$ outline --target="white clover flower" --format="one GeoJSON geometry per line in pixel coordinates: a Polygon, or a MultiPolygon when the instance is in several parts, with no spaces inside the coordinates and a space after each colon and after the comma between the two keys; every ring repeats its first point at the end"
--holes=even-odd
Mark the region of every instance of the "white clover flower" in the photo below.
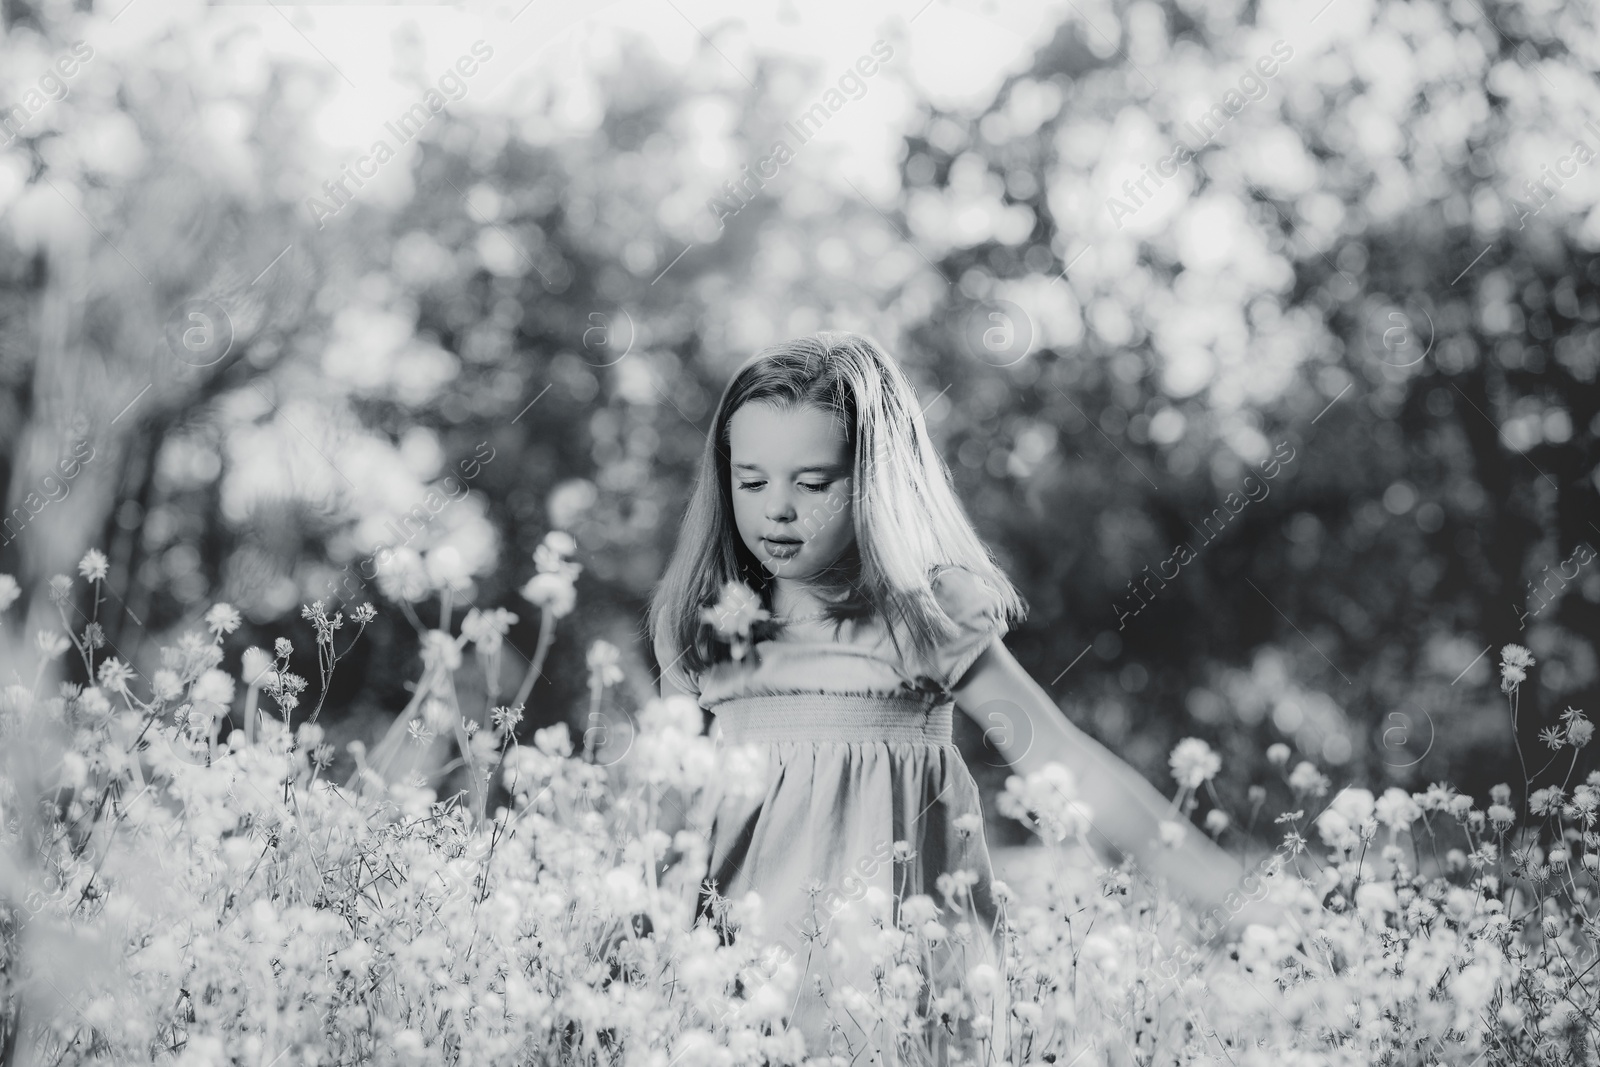
{"type": "Polygon", "coordinates": [[[235,691],[235,681],[232,676],[218,669],[210,669],[203,673],[195,683],[191,692],[193,699],[211,701],[224,706],[231,704],[235,691]]]}
{"type": "Polygon", "coordinates": [[[1291,756],[1291,749],[1286,743],[1278,742],[1268,746],[1266,752],[1267,760],[1275,766],[1282,767],[1286,765],[1291,756]]]}
{"type": "Polygon", "coordinates": [[[985,963],[980,963],[970,969],[968,973],[968,985],[973,994],[981,1000],[992,996],[998,987],[998,973],[992,965],[985,963]]]}
{"type": "Polygon", "coordinates": [[[681,694],[673,694],[666,697],[655,697],[648,700],[639,714],[640,730],[645,733],[674,730],[690,736],[697,736],[703,734],[704,726],[702,712],[694,698],[681,694]]]}
{"type": "Polygon", "coordinates": [[[1024,822],[1048,840],[1059,841],[1080,836],[1092,825],[1093,808],[1078,798],[1074,776],[1061,764],[1053,761],[1024,778],[1014,775],[1008,777],[1003,791],[996,799],[997,808],[1003,815],[1024,822]]]}
{"type": "Polygon", "coordinates": [[[623,681],[624,674],[620,666],[620,653],[616,646],[602,639],[597,639],[591,645],[586,655],[586,665],[595,684],[605,688],[623,681]]]}
{"type": "Polygon", "coordinates": [[[762,607],[759,596],[741,581],[727,581],[724,586],[719,600],[715,604],[701,609],[701,618],[726,640],[749,639],[752,624],[770,618],[770,613],[762,607]]]}
{"type": "Polygon", "coordinates": [[[1187,835],[1188,826],[1173,820],[1162,820],[1158,825],[1159,838],[1163,846],[1169,848],[1176,848],[1181,846],[1187,835]]]}
{"type": "Polygon", "coordinates": [[[1501,654],[1501,690],[1510,694],[1527,677],[1526,670],[1537,662],[1529,650],[1519,645],[1513,643],[1503,646],[1501,654]]]}
{"type": "Polygon", "coordinates": [[[183,688],[182,680],[175,671],[163,668],[156,671],[152,679],[152,691],[155,698],[159,700],[171,700],[181,695],[183,688]]]}
{"type": "Polygon", "coordinates": [[[573,749],[569,726],[563,721],[535,731],[533,739],[536,748],[547,755],[565,758],[571,756],[573,749]]]}
{"type": "Polygon", "coordinates": [[[1314,823],[1324,844],[1330,847],[1345,848],[1350,844],[1349,839],[1353,833],[1353,829],[1348,819],[1340,812],[1330,807],[1321,812],[1314,823]]]}
{"type": "Polygon", "coordinates": [[[425,664],[442,664],[446,670],[453,671],[460,667],[462,660],[461,649],[455,637],[441,630],[436,629],[427,631],[423,638],[421,653],[425,664]]]}
{"type": "Polygon", "coordinates": [[[127,693],[128,681],[134,677],[134,670],[118,657],[111,657],[101,663],[97,674],[100,684],[113,692],[127,693]]]}
{"type": "Polygon", "coordinates": [[[924,894],[915,894],[902,901],[900,906],[899,925],[903,928],[914,929],[919,928],[928,922],[936,920],[940,909],[931,896],[924,894]]]}
{"type": "Polygon", "coordinates": [[[1226,812],[1220,809],[1212,808],[1205,816],[1204,823],[1206,830],[1214,835],[1220,833],[1230,825],[1230,818],[1226,812]]]}
{"type": "Polygon", "coordinates": [[[435,698],[428,698],[423,702],[421,710],[423,720],[432,731],[442,732],[453,728],[457,718],[455,710],[445,701],[435,698]]]}
{"type": "Polygon", "coordinates": [[[1501,656],[1502,662],[1518,667],[1525,668],[1533,665],[1536,661],[1530,651],[1524,647],[1514,643],[1509,643],[1502,648],[1501,656]]]}
{"type": "Polygon", "coordinates": [[[1169,757],[1169,765],[1173,775],[1181,787],[1189,789],[1197,788],[1204,782],[1211,779],[1220,769],[1221,763],[1220,758],[1204,740],[1192,737],[1182,739],[1174,747],[1169,757]]]}
{"type": "Polygon", "coordinates": [[[495,728],[505,734],[513,733],[523,718],[523,705],[497,706],[492,710],[492,723],[495,728]]]}
{"type": "Polygon", "coordinates": [[[554,618],[563,618],[573,610],[576,604],[576,591],[572,581],[563,575],[542,572],[530,578],[520,591],[522,597],[539,608],[549,610],[554,618]]]}
{"type": "Polygon", "coordinates": [[[1359,910],[1368,911],[1398,912],[1401,908],[1393,885],[1388,882],[1366,882],[1359,886],[1355,893],[1355,904],[1359,910]]]}
{"type": "Polygon", "coordinates": [[[1309,794],[1319,797],[1325,795],[1331,784],[1328,778],[1324,775],[1309,761],[1301,761],[1290,773],[1288,783],[1293,791],[1298,794],[1309,794]]]}
{"type": "Polygon", "coordinates": [[[245,650],[242,657],[241,672],[243,680],[248,687],[258,687],[264,684],[274,665],[274,661],[271,655],[259,647],[251,646],[245,650]]]}
{"type": "Polygon", "coordinates": [[[420,601],[429,594],[430,588],[427,571],[419,554],[413,549],[403,546],[386,552],[379,552],[376,562],[376,580],[383,595],[396,602],[413,602],[420,601]]]}
{"type": "Polygon", "coordinates": [[[60,775],[58,781],[61,786],[70,789],[80,789],[86,784],[89,772],[88,764],[83,756],[76,752],[68,751],[63,754],[60,775]]]}
{"type": "Polygon", "coordinates": [[[213,605],[204,617],[204,621],[214,636],[219,637],[233,632],[238,629],[241,623],[240,613],[230,605],[220,602],[213,605]]]}
{"type": "Polygon", "coordinates": [[[1376,805],[1375,799],[1370,790],[1358,787],[1344,787],[1336,796],[1330,805],[1331,809],[1336,810],[1353,825],[1358,825],[1373,816],[1376,805]]]}
{"type": "Polygon", "coordinates": [[[1031,1031],[1039,1029],[1043,1016],[1042,1008],[1038,1004],[1030,1002],[1023,1002],[1012,1005],[1012,1013],[1021,1023],[1025,1031],[1031,1031]]]}
{"type": "Polygon", "coordinates": [[[473,607],[462,620],[462,633],[474,643],[480,655],[490,655],[499,651],[511,625],[517,622],[519,617],[503,608],[496,608],[486,612],[473,607]]]}
{"type": "Polygon", "coordinates": [[[1585,718],[1574,718],[1568,722],[1567,731],[1567,737],[1569,742],[1576,747],[1581,747],[1589,743],[1595,732],[1595,723],[1585,718]]]}
{"type": "Polygon", "coordinates": [[[81,709],[92,714],[105,714],[111,710],[111,706],[103,691],[98,687],[91,686],[82,690],[78,697],[78,704],[81,709]]]}
{"type": "MultiPolygon", "coordinates": [[[[538,572],[562,578],[571,583],[575,582],[584,569],[582,565],[566,558],[569,553],[563,550],[569,546],[570,538],[555,531],[555,536],[547,535],[543,542],[534,549],[533,558],[538,572]]],[[[574,542],[571,547],[575,552],[576,546],[574,542]]]]}
{"type": "Polygon", "coordinates": [[[899,964],[892,969],[887,977],[887,984],[891,990],[903,997],[908,997],[920,991],[925,983],[923,975],[917,968],[907,964],[899,964]]]}
{"type": "Polygon", "coordinates": [[[543,539],[542,544],[558,555],[563,557],[570,556],[576,552],[577,546],[575,539],[566,531],[558,530],[550,530],[543,539]]]}
{"type": "Polygon", "coordinates": [[[36,632],[36,644],[40,652],[46,660],[54,660],[64,653],[71,645],[69,639],[58,631],[50,631],[42,629],[36,632]]]}
{"type": "Polygon", "coordinates": [[[1422,815],[1421,807],[1408,792],[1398,787],[1389,787],[1375,803],[1375,817],[1391,830],[1391,835],[1399,831],[1409,829],[1412,823],[1422,815]]]}
{"type": "Polygon", "coordinates": [[[768,791],[770,767],[768,752],[759,743],[725,745],[719,754],[715,767],[720,787],[730,796],[752,797],[764,795],[768,791]]]}
{"type": "Polygon", "coordinates": [[[0,611],[7,609],[20,597],[21,589],[15,578],[9,574],[0,574],[0,611]]]}
{"type": "Polygon", "coordinates": [[[952,902],[959,906],[959,902],[963,899],[962,888],[950,873],[946,872],[939,874],[935,879],[935,887],[948,902],[952,902]]]}
{"type": "Polygon", "coordinates": [[[1454,788],[1447,783],[1434,783],[1422,794],[1413,794],[1413,797],[1425,811],[1447,811],[1455,793],[1454,788]]]}
{"type": "Polygon", "coordinates": [[[1496,982],[1493,970],[1487,962],[1480,958],[1454,976],[1450,986],[1450,991],[1459,1006],[1474,1014],[1485,1006],[1492,995],[1496,982]]]}
{"type": "Polygon", "coordinates": [[[471,578],[470,570],[460,552],[454,545],[445,544],[435,546],[427,551],[424,561],[424,568],[428,581],[433,588],[442,589],[448,588],[459,589],[467,585],[471,578]]]}
{"type": "Polygon", "coordinates": [[[108,574],[108,559],[99,549],[90,548],[79,562],[78,567],[80,575],[90,581],[103,581],[108,574]]]}
{"type": "Polygon", "coordinates": [[[1564,790],[1558,786],[1552,786],[1534,791],[1529,798],[1530,811],[1534,814],[1541,815],[1553,814],[1559,811],[1565,798],[1564,790]]]}

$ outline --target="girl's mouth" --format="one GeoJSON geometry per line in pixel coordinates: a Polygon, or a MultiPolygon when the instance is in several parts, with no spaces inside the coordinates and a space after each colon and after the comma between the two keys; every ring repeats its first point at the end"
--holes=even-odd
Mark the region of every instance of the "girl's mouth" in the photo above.
{"type": "Polygon", "coordinates": [[[793,558],[802,548],[803,543],[796,539],[775,539],[763,537],[762,541],[769,555],[776,559],[783,560],[793,558]]]}

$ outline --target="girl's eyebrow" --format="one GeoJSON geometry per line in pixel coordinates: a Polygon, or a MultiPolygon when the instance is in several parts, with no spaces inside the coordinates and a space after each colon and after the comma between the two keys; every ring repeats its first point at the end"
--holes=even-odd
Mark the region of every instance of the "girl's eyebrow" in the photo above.
{"type": "MultiPolygon", "coordinates": [[[[836,464],[832,465],[810,465],[798,468],[792,473],[796,474],[817,473],[836,475],[842,473],[845,469],[844,465],[836,464]]],[[[761,472],[762,468],[755,464],[744,462],[731,464],[733,470],[745,470],[755,472],[761,472]]]]}

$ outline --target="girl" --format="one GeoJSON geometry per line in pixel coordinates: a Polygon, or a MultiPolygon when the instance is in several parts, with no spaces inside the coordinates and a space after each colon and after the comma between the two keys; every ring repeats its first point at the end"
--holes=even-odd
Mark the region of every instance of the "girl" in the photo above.
{"type": "MultiPolygon", "coordinates": [[[[892,1040],[867,1030],[849,996],[823,998],[848,983],[873,1001],[874,981],[863,939],[842,935],[844,916],[888,898],[896,922],[906,907],[936,915],[948,931],[938,981],[920,991],[922,1009],[940,1017],[939,992],[981,962],[999,966],[992,935],[998,910],[978,791],[952,740],[952,706],[990,728],[997,712],[1017,728],[997,731],[996,746],[1020,774],[1056,761],[1071,770],[1092,812],[1092,830],[1206,903],[1221,899],[1243,873],[1233,860],[1198,832],[1174,849],[1155,843],[1167,803],[1142,777],[1072,725],[1000,642],[1025,608],[976,535],[927,432],[912,389],[898,367],[869,338],[825,332],[773,345],[738,369],[720,400],[673,557],[652,599],[649,624],[664,694],[688,693],[715,716],[712,732],[721,744],[754,743],[767,755],[765,794],[716,798],[699,915],[716,926],[720,902],[759,893],[764,937],[784,945],[802,973],[789,1026],[802,1032],[810,1056],[874,1044],[893,1057],[892,1040]],[[758,595],[748,650],[719,639],[705,614],[733,581],[758,595]],[[829,1002],[847,1023],[843,1035],[825,1023],[829,1002]]],[[[984,1038],[1003,1056],[1011,1021],[1000,989],[989,1010],[963,1019],[949,1002],[955,1038],[984,1038]]]]}

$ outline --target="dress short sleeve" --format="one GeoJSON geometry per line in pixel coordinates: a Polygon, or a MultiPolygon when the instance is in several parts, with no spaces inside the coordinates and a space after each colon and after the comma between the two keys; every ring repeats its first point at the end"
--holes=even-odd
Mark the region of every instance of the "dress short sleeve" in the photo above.
{"type": "Polygon", "coordinates": [[[933,594],[940,607],[959,625],[960,632],[934,652],[930,666],[932,677],[948,689],[953,689],[988,647],[1007,632],[1000,596],[987,581],[974,572],[960,566],[950,565],[938,569],[931,580],[933,594]]]}
{"type": "Polygon", "coordinates": [[[697,700],[700,696],[701,690],[697,673],[682,667],[681,657],[674,657],[664,635],[658,635],[654,648],[658,666],[663,672],[663,684],[668,681],[666,674],[669,665],[677,662],[679,678],[670,680],[697,700]]]}

